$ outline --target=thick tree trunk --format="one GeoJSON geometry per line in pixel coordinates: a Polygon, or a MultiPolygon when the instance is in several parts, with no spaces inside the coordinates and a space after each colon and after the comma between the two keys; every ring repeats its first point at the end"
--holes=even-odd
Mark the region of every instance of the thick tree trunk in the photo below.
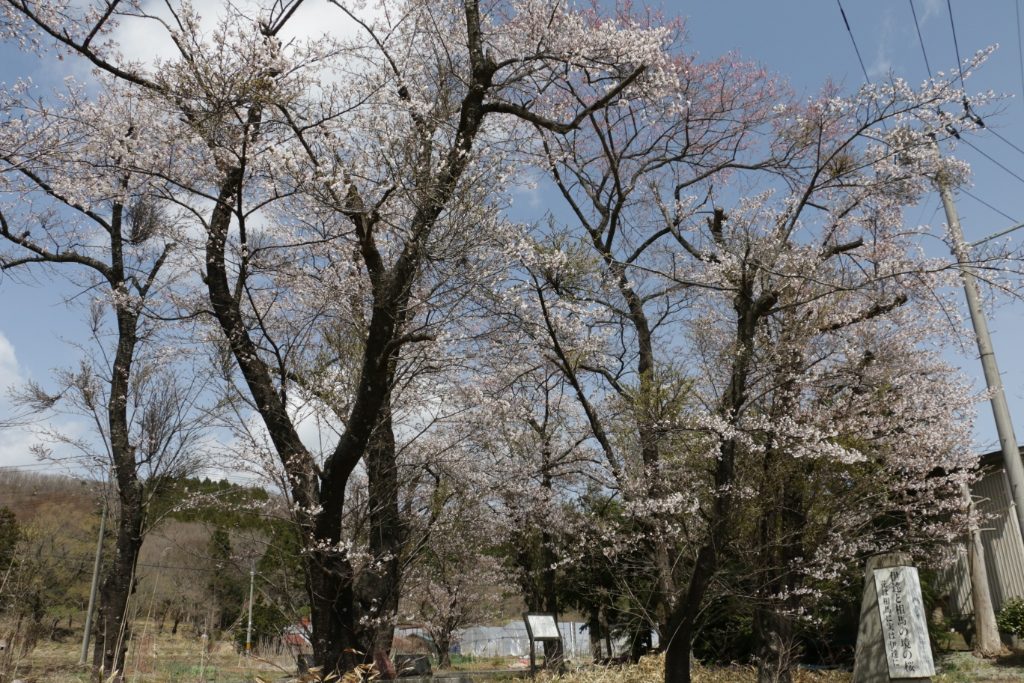
{"type": "Polygon", "coordinates": [[[451,646],[450,639],[443,637],[439,637],[435,643],[436,653],[438,664],[438,668],[442,670],[446,670],[451,668],[450,652],[451,646]]]}
{"type": "Polygon", "coordinates": [[[356,630],[356,619],[354,614],[353,571],[349,560],[340,552],[322,551],[310,553],[311,561],[308,566],[308,591],[310,596],[312,641],[315,663],[322,668],[323,675],[348,672],[363,661],[356,630]]]}
{"type": "Polygon", "coordinates": [[[384,413],[367,451],[366,460],[369,494],[369,545],[374,567],[368,570],[360,577],[358,595],[362,616],[371,621],[364,635],[365,648],[383,680],[392,680],[396,674],[390,658],[401,587],[402,550],[406,539],[405,525],[399,509],[400,490],[396,447],[391,417],[390,396],[384,408],[384,413]]]}
{"type": "Polygon", "coordinates": [[[667,625],[665,636],[668,641],[664,644],[665,656],[665,683],[691,683],[690,660],[692,641],[695,633],[696,619],[708,587],[717,568],[717,554],[714,541],[701,548],[694,565],[686,595],[675,606],[667,625]]]}

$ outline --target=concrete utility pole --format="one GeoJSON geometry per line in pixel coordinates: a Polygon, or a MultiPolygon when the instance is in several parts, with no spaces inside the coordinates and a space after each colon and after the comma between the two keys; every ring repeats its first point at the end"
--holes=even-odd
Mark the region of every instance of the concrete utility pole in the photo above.
{"type": "MultiPolygon", "coordinates": [[[[987,386],[992,395],[991,404],[1011,492],[1012,502],[1024,543],[1024,467],[1022,463],[986,319],[981,308],[979,291],[962,230],[958,214],[948,182],[939,174],[936,182],[946,215],[950,239],[954,255],[960,267],[965,293],[987,386]]],[[[937,153],[939,146],[935,143],[937,153]]]]}
{"type": "Polygon", "coordinates": [[[84,628],[79,664],[84,666],[86,662],[91,631],[92,619],[97,595],[102,556],[102,551],[107,513],[107,506],[105,497],[102,510],[95,557],[93,574],[84,628]]]}
{"type": "Polygon", "coordinates": [[[253,608],[254,580],[255,574],[254,567],[253,566],[250,571],[250,586],[248,610],[248,623],[247,627],[245,648],[246,654],[251,654],[251,638],[252,630],[253,608]]]}

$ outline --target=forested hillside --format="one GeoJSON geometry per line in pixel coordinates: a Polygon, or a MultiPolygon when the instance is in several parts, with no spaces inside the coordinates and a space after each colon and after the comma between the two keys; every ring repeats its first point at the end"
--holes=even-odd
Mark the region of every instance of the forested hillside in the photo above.
{"type": "MultiPolygon", "coordinates": [[[[266,614],[263,619],[278,624],[302,612],[301,585],[280,574],[288,562],[294,562],[296,543],[289,524],[273,514],[279,503],[265,490],[205,479],[183,479],[172,482],[156,497],[137,571],[138,589],[129,610],[136,617],[150,617],[175,632],[185,623],[196,635],[206,633],[215,637],[236,626],[248,593],[250,568],[257,572],[258,603],[266,614]]],[[[7,572],[6,586],[0,597],[0,613],[17,618],[30,642],[46,639],[80,638],[87,603],[103,502],[103,487],[97,483],[68,477],[8,471],[0,479],[0,572],[7,572]]],[[[108,522],[103,561],[109,562],[111,541],[108,522]]]]}

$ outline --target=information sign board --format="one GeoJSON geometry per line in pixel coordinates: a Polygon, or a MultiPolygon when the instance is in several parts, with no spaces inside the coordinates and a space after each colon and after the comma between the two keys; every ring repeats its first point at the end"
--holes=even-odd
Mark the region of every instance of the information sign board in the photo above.
{"type": "Polygon", "coordinates": [[[536,640],[559,639],[560,635],[556,623],[554,615],[548,614],[525,614],[532,637],[536,640]]]}

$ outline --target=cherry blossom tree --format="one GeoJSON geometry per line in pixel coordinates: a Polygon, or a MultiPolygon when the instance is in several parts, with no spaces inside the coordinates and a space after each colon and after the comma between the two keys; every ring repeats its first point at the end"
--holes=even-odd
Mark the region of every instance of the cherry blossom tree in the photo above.
{"type": "MultiPolygon", "coordinates": [[[[729,559],[755,577],[762,672],[785,676],[792,621],[808,591],[841,563],[882,548],[917,547],[949,534],[966,470],[967,392],[926,348],[938,335],[935,318],[952,271],[916,246],[925,228],[904,227],[900,209],[917,201],[937,172],[960,181],[964,167],[937,159],[929,135],[951,122],[941,108],[963,96],[948,80],[933,80],[916,91],[896,79],[844,99],[833,89],[799,104],[762,71],[729,57],[702,65],[671,43],[681,27],[620,12],[611,18],[555,0],[387,0],[370,8],[340,0],[331,4],[345,31],[305,37],[294,32],[307,7],[303,0],[224,8],[211,25],[191,5],[4,0],[2,34],[32,50],[80,58],[93,69],[93,83],[48,106],[30,104],[19,89],[7,96],[0,150],[8,198],[41,198],[60,209],[4,209],[3,238],[26,253],[4,262],[12,267],[42,261],[78,263],[105,285],[120,335],[107,400],[111,451],[131,452],[121,408],[144,313],[158,291],[205,336],[236,407],[238,443],[279,475],[300,533],[316,660],[328,672],[351,670],[367,652],[384,674],[402,587],[416,558],[426,558],[443,507],[428,504],[454,480],[466,483],[467,499],[505,510],[516,525],[556,519],[585,494],[583,483],[615,502],[628,542],[608,530],[602,554],[646,558],[645,617],[667,649],[666,681],[689,681],[690,646],[709,591],[729,559]],[[546,222],[524,226],[505,221],[513,184],[538,165],[565,206],[546,222]],[[174,48],[170,56],[141,62],[120,54],[116,38],[137,27],[157,28],[174,48]],[[845,516],[808,493],[811,481],[844,502],[845,516]],[[164,273],[178,286],[161,290],[164,273]]],[[[541,537],[543,602],[555,605],[553,539],[541,537]]]]}
{"type": "MultiPolygon", "coordinates": [[[[187,351],[171,349],[161,337],[159,317],[168,313],[165,294],[174,281],[174,217],[162,200],[165,188],[151,176],[133,173],[127,160],[133,155],[146,153],[138,132],[154,124],[134,98],[114,84],[94,101],[86,99],[84,89],[71,81],[47,103],[24,81],[2,95],[3,124],[0,130],[0,233],[5,245],[0,255],[0,269],[10,274],[57,273],[65,277],[87,302],[88,343],[80,345],[84,355],[78,367],[59,371],[54,390],[32,382],[18,396],[36,415],[67,413],[84,417],[96,428],[91,436],[46,429],[42,438],[62,448],[57,454],[112,480],[116,494],[116,544],[101,584],[94,665],[102,671],[122,673],[128,639],[127,602],[133,591],[135,566],[146,529],[148,505],[167,479],[183,475],[198,464],[202,437],[211,415],[202,404],[203,374],[194,372],[187,351]]],[[[41,444],[39,453],[48,457],[49,451],[41,444]]]]}
{"type": "Polygon", "coordinates": [[[358,646],[354,573],[341,527],[349,480],[362,461],[382,498],[373,515],[379,555],[388,555],[399,534],[394,505],[394,420],[390,407],[404,349],[425,339],[416,326],[431,319],[432,276],[461,245],[455,228],[493,209],[476,191],[512,159],[509,153],[520,146],[522,122],[556,132],[568,131],[641,84],[657,82],[665,33],[539,0],[509,2],[387,3],[373,13],[336,5],[360,29],[356,37],[282,43],[281,36],[302,1],[272,5],[254,18],[234,9],[207,38],[197,12],[183,4],[158,17],[133,4],[37,5],[12,0],[4,4],[11,32],[24,40],[81,56],[118,87],[132,88],[162,120],[142,130],[153,152],[178,164],[166,174],[203,233],[201,269],[210,311],[233,356],[284,470],[305,540],[315,656],[327,671],[351,667],[358,646]],[[318,291],[286,288],[260,260],[302,262],[304,282],[337,283],[335,300],[356,300],[344,319],[363,322],[348,329],[353,372],[341,435],[320,462],[300,439],[288,401],[302,391],[302,363],[292,363],[325,333],[320,310],[296,317],[302,297],[316,298],[318,291]],[[179,54],[149,66],[120,57],[109,38],[114,27],[144,22],[164,25],[179,54]]]}
{"type": "Polygon", "coordinates": [[[483,623],[499,616],[508,583],[508,577],[498,558],[488,552],[493,550],[496,517],[489,513],[479,497],[464,494],[445,495],[445,486],[436,489],[431,504],[435,519],[431,527],[431,538],[406,579],[404,609],[415,623],[420,623],[434,643],[439,668],[450,668],[450,649],[455,643],[455,632],[473,625],[483,623]]]}
{"type": "MultiPolygon", "coordinates": [[[[833,88],[802,105],[777,97],[743,99],[757,75],[727,61],[703,71],[690,65],[680,70],[678,95],[607,110],[570,136],[545,140],[551,179],[566,200],[570,218],[549,232],[523,263],[528,273],[518,290],[532,293],[536,338],[547,347],[574,388],[624,498],[649,527],[651,565],[661,591],[651,617],[667,650],[666,681],[689,681],[690,647],[704,600],[725,558],[736,558],[740,522],[748,512],[761,519],[762,547],[786,556],[761,557],[763,597],[788,601],[804,587],[790,580],[816,551],[845,562],[872,550],[948,537],[960,518],[956,490],[970,464],[965,427],[970,397],[949,369],[920,349],[950,334],[936,325],[943,288],[951,285],[952,268],[924,257],[917,243],[925,228],[904,227],[900,208],[918,201],[936,172],[962,179],[963,166],[935,158],[928,135],[950,122],[940,107],[962,97],[952,83],[936,79],[917,92],[898,79],[843,99],[833,88]],[[861,517],[862,523],[836,532],[840,516],[812,512],[816,499],[797,506],[792,498],[814,468],[838,481],[855,480],[852,462],[874,463],[856,474],[879,489],[843,521],[861,517]],[[836,414],[820,388],[831,383],[833,392],[856,392],[856,363],[878,356],[902,401],[915,402],[915,411],[890,412],[876,391],[861,390],[862,415],[872,414],[871,443],[851,413],[836,414]],[[894,524],[889,537],[870,527],[882,510],[908,509],[925,501],[946,513],[944,526],[922,506],[914,540],[905,524],[894,524]],[[822,522],[849,544],[839,549],[821,536],[811,543],[808,521],[822,522]],[[789,486],[769,477],[783,460],[792,472],[789,486]],[[929,437],[927,453],[902,438],[910,431],[929,437]],[[623,415],[632,419],[625,442],[615,439],[623,415]],[[744,506],[758,490],[766,496],[756,510],[744,506]],[[643,456],[631,472],[628,460],[630,450],[643,456]],[[732,78],[711,75],[722,69],[735,69],[732,78]],[[937,464],[950,476],[930,477],[937,464]],[[778,533],[800,541],[779,544],[778,533]],[[901,374],[909,368],[917,385],[901,374]],[[936,399],[925,404],[918,391],[936,399]]],[[[763,677],[788,676],[773,618],[787,611],[775,603],[758,616],[763,677]]]]}

